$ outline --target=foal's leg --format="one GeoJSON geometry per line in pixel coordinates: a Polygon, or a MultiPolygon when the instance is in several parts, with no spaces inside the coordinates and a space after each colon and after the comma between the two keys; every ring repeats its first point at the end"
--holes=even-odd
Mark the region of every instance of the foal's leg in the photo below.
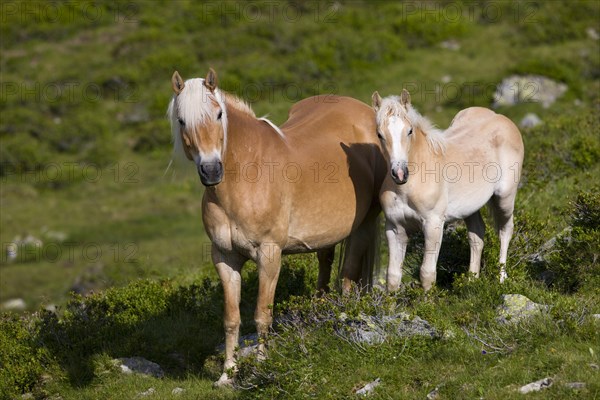
{"type": "Polygon", "coordinates": [[[257,262],[259,277],[259,290],[254,318],[259,338],[258,351],[257,356],[259,360],[266,358],[266,343],[269,329],[271,326],[273,318],[273,309],[274,297],[281,266],[281,249],[276,243],[263,243],[258,250],[256,263],[257,262]]]}
{"type": "Polygon", "coordinates": [[[241,295],[241,277],[240,272],[243,265],[246,260],[237,253],[227,253],[221,252],[213,243],[212,248],[212,258],[221,281],[224,292],[224,301],[225,305],[224,312],[225,346],[225,355],[224,372],[216,383],[215,381],[215,386],[231,385],[233,382],[233,375],[228,375],[228,370],[236,371],[235,349],[238,345],[240,320],[240,313],[239,306],[241,295]]]}
{"type": "Polygon", "coordinates": [[[387,272],[387,290],[390,292],[395,291],[400,287],[402,276],[402,268],[408,243],[408,236],[404,227],[398,224],[394,224],[386,220],[385,231],[389,249],[389,260],[387,272]]]}
{"type": "Polygon", "coordinates": [[[485,225],[479,210],[465,219],[465,221],[468,231],[468,238],[470,246],[470,259],[469,272],[475,275],[475,277],[479,277],[482,252],[484,243],[485,225]]]}
{"type": "Polygon", "coordinates": [[[514,230],[514,220],[513,216],[514,208],[514,203],[516,195],[516,188],[514,192],[504,197],[496,196],[492,196],[491,203],[496,225],[496,229],[500,240],[500,257],[499,261],[500,265],[500,283],[503,283],[507,277],[506,268],[505,269],[509,244],[514,230]]]}
{"type": "Polygon", "coordinates": [[[424,222],[423,227],[425,239],[425,250],[420,272],[420,278],[423,288],[427,291],[431,288],[436,279],[436,267],[440,249],[443,234],[444,220],[436,216],[428,219],[424,222]]]}
{"type": "Polygon", "coordinates": [[[335,246],[327,248],[317,251],[317,256],[319,263],[319,270],[317,286],[318,291],[326,293],[330,291],[329,285],[330,281],[332,265],[334,259],[335,251],[335,246]]]}

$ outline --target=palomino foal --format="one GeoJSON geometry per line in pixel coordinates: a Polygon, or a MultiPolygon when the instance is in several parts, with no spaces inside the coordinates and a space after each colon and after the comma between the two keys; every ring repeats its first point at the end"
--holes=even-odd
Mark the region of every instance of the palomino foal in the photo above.
{"type": "Polygon", "coordinates": [[[343,266],[344,288],[349,288],[350,280],[359,281],[361,271],[368,270],[374,259],[377,216],[380,212],[378,194],[387,170],[376,134],[375,115],[370,107],[352,98],[333,96],[317,96],[300,101],[291,108],[288,120],[279,128],[266,119],[256,117],[248,104],[218,89],[216,73],[211,69],[205,79],[192,79],[184,82],[176,71],[171,82],[175,93],[168,109],[176,151],[184,153],[196,165],[201,182],[206,186],[203,198],[202,215],[204,226],[212,243],[212,258],[224,289],[225,364],[223,373],[216,385],[231,385],[236,366],[234,351],[238,343],[240,321],[241,271],[243,265],[249,258],[257,263],[259,278],[259,291],[254,319],[260,339],[258,349],[259,358],[265,355],[265,339],[272,322],[272,307],[283,254],[317,251],[320,265],[319,286],[322,290],[328,284],[334,245],[347,238],[343,266]]]}
{"type": "Polygon", "coordinates": [[[436,267],[445,222],[464,218],[468,231],[468,237],[471,251],[469,272],[479,276],[485,226],[479,210],[488,202],[493,215],[500,240],[500,283],[506,279],[505,265],[509,243],[513,232],[513,211],[524,154],[524,148],[520,132],[511,120],[488,109],[475,107],[459,111],[446,131],[437,130],[411,106],[409,93],[404,89],[401,96],[392,96],[382,99],[376,91],[373,95],[373,106],[377,116],[378,134],[390,166],[390,172],[381,188],[380,199],[386,218],[386,235],[389,245],[389,262],[387,276],[387,286],[390,291],[396,290],[401,283],[402,267],[408,241],[408,231],[421,228],[425,237],[425,250],[420,272],[421,285],[428,291],[436,279],[436,267]]]}

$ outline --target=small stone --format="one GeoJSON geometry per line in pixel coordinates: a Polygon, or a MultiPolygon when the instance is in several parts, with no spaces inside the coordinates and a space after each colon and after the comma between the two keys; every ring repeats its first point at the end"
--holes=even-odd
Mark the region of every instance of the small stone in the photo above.
{"type": "Polygon", "coordinates": [[[597,365],[599,364],[591,363],[587,365],[589,366],[589,367],[595,370],[598,370],[600,367],[597,365]]]}
{"type": "Polygon", "coordinates": [[[10,299],[4,302],[0,305],[0,309],[12,311],[22,311],[26,309],[26,305],[25,301],[21,298],[13,298],[15,299],[10,299]]]}
{"type": "Polygon", "coordinates": [[[185,392],[185,389],[184,389],[180,387],[177,387],[173,389],[171,393],[173,394],[171,395],[179,395],[185,392]]]}
{"type": "Polygon", "coordinates": [[[449,39],[441,42],[440,45],[442,48],[453,51],[456,51],[460,50],[461,46],[459,42],[453,39],[449,39]]]}
{"type": "Polygon", "coordinates": [[[592,314],[592,318],[597,319],[595,320],[600,320],[600,314],[592,314]]]}
{"type": "Polygon", "coordinates": [[[591,27],[590,27],[586,29],[586,32],[589,38],[593,40],[598,40],[600,39],[600,35],[596,30],[595,28],[591,27]]]}
{"type": "Polygon", "coordinates": [[[378,378],[373,381],[367,384],[361,388],[356,391],[356,394],[364,396],[368,395],[373,392],[376,387],[380,384],[380,378],[378,378]]]}
{"type": "Polygon", "coordinates": [[[132,357],[130,358],[119,358],[118,361],[120,364],[121,371],[126,374],[130,374],[134,372],[150,376],[157,378],[161,378],[164,376],[164,372],[161,367],[157,364],[146,359],[142,357],[132,357]]]}
{"type": "Polygon", "coordinates": [[[441,82],[444,83],[449,83],[451,80],[452,79],[450,75],[445,75],[441,77],[441,82]]]}
{"type": "Polygon", "coordinates": [[[525,394],[532,392],[534,392],[551,387],[553,383],[553,379],[549,377],[547,377],[542,379],[528,384],[521,387],[519,390],[520,393],[525,394]]]}
{"type": "Polygon", "coordinates": [[[584,382],[568,382],[570,383],[565,383],[565,386],[571,389],[578,390],[583,389],[586,387],[586,383],[584,382]]]}
{"type": "Polygon", "coordinates": [[[541,124],[543,122],[542,121],[536,114],[532,113],[527,113],[523,118],[520,123],[521,128],[531,128],[541,124]]]}
{"type": "Polygon", "coordinates": [[[145,391],[138,394],[138,396],[143,397],[149,396],[154,394],[157,391],[152,387],[149,388],[149,389],[145,391]]]}
{"type": "Polygon", "coordinates": [[[436,388],[428,393],[426,397],[427,399],[428,400],[433,400],[438,398],[439,394],[439,389],[437,386],[436,388]]]}

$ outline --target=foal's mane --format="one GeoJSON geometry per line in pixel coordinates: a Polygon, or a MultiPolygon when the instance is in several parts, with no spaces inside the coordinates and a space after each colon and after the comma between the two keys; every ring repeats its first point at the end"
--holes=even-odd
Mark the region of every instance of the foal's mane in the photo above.
{"type": "Polygon", "coordinates": [[[446,138],[444,135],[444,131],[436,127],[430,120],[419,113],[411,104],[403,105],[400,100],[400,96],[388,96],[382,100],[380,109],[377,114],[377,123],[379,124],[383,119],[394,115],[406,118],[416,130],[421,132],[425,137],[432,152],[436,154],[444,154],[446,147],[446,138]]]}

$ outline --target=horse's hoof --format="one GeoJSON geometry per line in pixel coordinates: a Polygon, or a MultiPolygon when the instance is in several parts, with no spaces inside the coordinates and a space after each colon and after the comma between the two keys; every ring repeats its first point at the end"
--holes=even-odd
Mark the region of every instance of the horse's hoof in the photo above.
{"type": "Polygon", "coordinates": [[[228,376],[227,373],[223,373],[219,379],[215,382],[213,384],[213,388],[232,387],[234,383],[234,379],[228,376]]]}

